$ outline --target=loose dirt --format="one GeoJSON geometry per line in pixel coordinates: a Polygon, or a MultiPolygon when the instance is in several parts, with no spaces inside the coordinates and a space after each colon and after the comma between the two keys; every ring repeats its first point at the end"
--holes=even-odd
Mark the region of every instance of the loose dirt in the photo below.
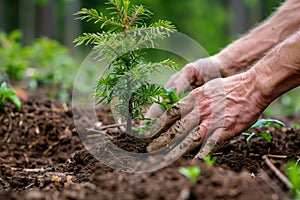
{"type": "MultiPolygon", "coordinates": [[[[261,138],[252,138],[249,152],[242,136],[238,136],[216,148],[210,155],[217,157],[215,164],[211,166],[202,161],[192,161],[193,152],[176,161],[171,165],[155,172],[138,174],[130,174],[109,168],[96,159],[86,150],[81,141],[74,126],[73,115],[70,106],[64,103],[49,101],[42,101],[35,99],[31,99],[23,103],[22,109],[19,111],[11,105],[0,108],[0,199],[14,199],[18,200],[45,199],[153,199],[242,199],[280,199],[289,198],[289,190],[279,180],[262,159],[262,155],[269,155],[270,160],[280,171],[284,172],[286,162],[290,159],[300,159],[300,130],[285,127],[278,129],[272,126],[268,128],[260,128],[252,131],[268,131],[273,137],[272,143],[267,143],[261,138]],[[198,177],[195,185],[191,184],[188,179],[177,171],[180,166],[193,165],[198,165],[201,169],[201,173],[198,177]]],[[[113,142],[124,149],[139,153],[145,152],[147,141],[139,142],[125,135],[114,135],[113,142]]],[[[114,123],[109,110],[101,108],[97,110],[98,120],[105,125],[114,123]]],[[[89,117],[82,121],[89,123],[89,117]]]]}

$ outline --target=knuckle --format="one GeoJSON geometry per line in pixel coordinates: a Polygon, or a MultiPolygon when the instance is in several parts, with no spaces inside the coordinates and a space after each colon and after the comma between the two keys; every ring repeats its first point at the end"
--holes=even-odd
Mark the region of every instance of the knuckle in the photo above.
{"type": "Polygon", "coordinates": [[[184,66],[181,71],[183,75],[184,74],[189,75],[190,76],[195,74],[195,66],[192,64],[188,64],[184,66]]]}
{"type": "Polygon", "coordinates": [[[180,105],[181,104],[177,103],[173,105],[166,111],[166,114],[171,117],[179,117],[181,116],[180,105]]]}

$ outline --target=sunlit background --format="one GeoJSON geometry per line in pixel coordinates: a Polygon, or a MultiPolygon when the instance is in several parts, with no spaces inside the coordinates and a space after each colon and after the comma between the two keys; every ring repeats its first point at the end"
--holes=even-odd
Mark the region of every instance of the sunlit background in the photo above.
{"type": "MultiPolygon", "coordinates": [[[[73,40],[84,32],[96,32],[100,30],[98,26],[91,23],[86,23],[75,20],[74,13],[83,7],[99,9],[105,13],[105,0],[0,0],[0,70],[7,73],[16,85],[27,81],[26,88],[32,91],[37,90],[39,85],[49,88],[50,93],[52,87],[59,86],[60,90],[59,95],[52,95],[52,97],[68,101],[68,93],[71,89],[74,76],[77,70],[89,49],[81,47],[74,48],[73,40]]],[[[283,0],[189,0],[185,1],[163,0],[135,0],[135,4],[145,4],[154,14],[153,20],[164,19],[172,21],[180,32],[184,33],[199,42],[207,51],[211,55],[219,51],[232,41],[260,22],[272,13],[280,4],[283,0]]],[[[277,100],[266,112],[267,115],[275,117],[284,116],[300,115],[300,89],[295,89],[277,100]]]]}

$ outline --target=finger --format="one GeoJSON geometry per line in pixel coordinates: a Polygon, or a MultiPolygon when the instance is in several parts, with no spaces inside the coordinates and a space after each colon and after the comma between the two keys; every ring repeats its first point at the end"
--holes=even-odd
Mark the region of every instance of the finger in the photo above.
{"type": "Polygon", "coordinates": [[[162,133],[159,137],[155,139],[147,146],[147,150],[148,152],[152,152],[157,150],[167,145],[172,145],[171,140],[173,143],[182,139],[188,133],[197,126],[198,126],[200,117],[199,118],[199,113],[197,109],[195,109],[195,110],[187,115],[183,118],[179,120],[176,121],[166,132],[162,133]]]}
{"type": "Polygon", "coordinates": [[[180,94],[181,94],[192,89],[191,85],[194,81],[195,83],[195,75],[197,71],[193,64],[191,63],[187,65],[181,70],[181,71],[171,76],[169,80],[165,85],[168,88],[176,88],[177,93],[180,94]]]}
{"type": "Polygon", "coordinates": [[[197,147],[203,142],[204,138],[199,133],[199,131],[200,127],[198,126],[192,130],[184,139],[182,142],[181,142],[174,148],[164,157],[167,159],[177,159],[183,155],[193,150],[197,147]]]}
{"type": "Polygon", "coordinates": [[[210,122],[207,120],[208,121],[202,123],[194,129],[186,136],[182,142],[181,142],[166,155],[166,159],[176,159],[182,156],[183,155],[188,153],[198,147],[199,147],[204,141],[205,143],[199,152],[194,158],[204,158],[213,148],[217,142],[216,143],[217,138],[216,137],[212,137],[207,139],[209,131],[210,122]]]}
{"type": "MultiPolygon", "coordinates": [[[[159,117],[164,113],[165,109],[161,106],[157,104],[152,104],[147,112],[144,117],[147,118],[157,118],[159,117]]],[[[145,125],[147,121],[148,120],[144,120],[140,122],[140,125],[145,125]]]]}
{"type": "Polygon", "coordinates": [[[177,94],[181,94],[187,91],[200,86],[209,81],[213,79],[221,77],[221,76],[218,65],[220,65],[220,63],[216,61],[216,58],[213,59],[212,60],[210,56],[209,58],[204,58],[197,60],[194,62],[188,64],[179,72],[172,76],[169,80],[166,85],[166,87],[173,87],[177,88],[177,94]]]}
{"type": "Polygon", "coordinates": [[[163,113],[161,117],[154,122],[144,133],[144,136],[149,138],[149,137],[153,138],[158,136],[162,133],[168,130],[173,124],[174,123],[182,117],[183,117],[193,110],[195,108],[195,104],[196,96],[194,93],[190,93],[190,94],[179,102],[173,105],[163,113]]]}
{"type": "Polygon", "coordinates": [[[224,133],[222,128],[219,127],[212,130],[212,134],[210,134],[210,130],[206,129],[199,129],[199,130],[198,134],[206,137],[204,142],[199,152],[198,152],[194,158],[194,159],[198,158],[200,159],[204,159],[213,149],[215,145],[223,139],[223,137],[219,137],[224,133]]]}

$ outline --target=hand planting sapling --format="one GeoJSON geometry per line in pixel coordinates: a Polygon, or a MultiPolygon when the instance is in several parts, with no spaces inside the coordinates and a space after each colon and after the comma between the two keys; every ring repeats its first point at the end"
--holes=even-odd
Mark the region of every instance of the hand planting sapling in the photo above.
{"type": "Polygon", "coordinates": [[[83,8],[75,14],[80,15],[78,19],[89,21],[94,21],[95,24],[99,24],[102,32],[94,33],[85,33],[81,36],[75,39],[76,46],[84,44],[93,44],[94,58],[99,61],[106,62],[109,73],[98,79],[93,96],[97,101],[98,104],[104,101],[108,104],[113,101],[117,102],[113,109],[114,114],[118,114],[126,122],[127,133],[132,133],[133,122],[139,123],[140,120],[146,120],[143,115],[145,107],[153,103],[158,103],[166,108],[178,99],[175,89],[166,89],[161,85],[149,82],[150,75],[163,67],[172,68],[176,68],[176,63],[171,60],[167,59],[160,62],[146,62],[144,59],[147,53],[146,49],[155,47],[156,41],[169,37],[171,33],[175,31],[174,26],[169,21],[159,20],[151,24],[146,24],[144,21],[150,18],[152,14],[148,9],[141,5],[135,5],[129,0],[111,0],[107,1],[109,14],[108,16],[94,9],[83,8]],[[109,29],[105,32],[103,28],[109,29]],[[163,103],[161,103],[161,99],[164,99],[163,103]]]}

